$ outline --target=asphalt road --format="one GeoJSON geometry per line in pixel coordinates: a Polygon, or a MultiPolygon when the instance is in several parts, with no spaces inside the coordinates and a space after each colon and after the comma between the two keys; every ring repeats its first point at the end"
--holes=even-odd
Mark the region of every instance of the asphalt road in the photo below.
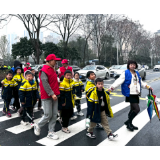
{"type": "MultiPolygon", "coordinates": [[[[108,146],[160,146],[160,141],[157,140],[160,139],[160,122],[154,112],[154,114],[151,123],[150,123],[147,111],[146,109],[147,107],[145,98],[148,94],[148,90],[142,88],[142,95],[140,101],[140,112],[133,122],[135,125],[139,127],[139,131],[129,132],[124,125],[124,121],[126,121],[128,113],[130,108],[129,103],[124,102],[125,98],[121,93],[121,89],[119,86],[110,96],[112,109],[114,114],[114,118],[108,118],[110,127],[113,133],[118,133],[118,138],[114,141],[109,141],[105,132],[103,129],[95,129],[94,132],[96,136],[96,139],[91,139],[86,136],[85,121],[85,116],[79,117],[74,121],[70,121],[69,128],[72,132],[70,134],[66,134],[62,132],[59,122],[56,123],[56,131],[59,136],[59,140],[51,140],[46,137],[48,130],[47,123],[41,130],[41,136],[35,136],[33,130],[28,126],[24,126],[20,125],[20,119],[16,112],[11,111],[12,117],[10,118],[3,116],[1,111],[3,106],[3,102],[0,98],[0,145],[3,146],[55,146],[103,146],[101,145],[108,146]]],[[[154,72],[150,69],[147,73],[146,79],[145,81],[151,85],[154,90],[154,95],[155,93],[159,99],[160,97],[160,72],[154,72]]],[[[86,107],[87,107],[85,98],[84,96],[81,102],[82,111],[86,116],[86,107]]],[[[37,111],[37,106],[35,109],[35,123],[42,117],[40,111],[37,111]]],[[[111,77],[109,80],[105,80],[105,88],[109,87],[115,80],[111,77]]],[[[78,112],[74,108],[75,113],[78,112]]]]}

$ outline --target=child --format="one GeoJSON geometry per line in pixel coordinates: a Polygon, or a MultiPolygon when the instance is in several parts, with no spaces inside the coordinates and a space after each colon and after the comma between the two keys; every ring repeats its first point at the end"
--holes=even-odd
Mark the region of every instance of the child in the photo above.
{"type": "Polygon", "coordinates": [[[22,82],[24,79],[21,67],[20,68],[19,66],[15,68],[15,73],[16,73],[13,78],[18,84],[18,87],[15,91],[14,96],[15,100],[13,104],[15,110],[15,106],[16,106],[17,112],[20,117],[20,114],[22,110],[22,107],[20,110],[20,105],[19,100],[18,91],[20,87],[22,82]]]}
{"type": "Polygon", "coordinates": [[[99,78],[97,78],[95,82],[96,83],[96,87],[93,90],[89,98],[88,102],[88,106],[89,110],[88,114],[90,118],[91,122],[86,134],[86,135],[91,138],[95,138],[97,137],[93,134],[93,130],[96,125],[96,123],[101,123],[103,127],[107,134],[108,138],[109,139],[111,140],[117,137],[119,135],[115,135],[111,133],[113,132],[110,130],[107,118],[107,116],[109,117],[113,117],[113,113],[110,104],[110,100],[109,96],[105,91],[103,87],[104,85],[103,79],[99,78]]]}
{"type": "MultiPolygon", "coordinates": [[[[75,72],[73,80],[74,80],[74,84],[75,92],[76,96],[80,98],[82,97],[82,92],[84,92],[84,86],[82,82],[79,78],[79,73],[77,72],[75,72]]],[[[80,100],[76,99],[78,100],[75,100],[75,104],[77,108],[77,115],[81,116],[85,116],[84,115],[81,110],[81,107],[80,100]]]]}
{"type": "MultiPolygon", "coordinates": [[[[31,72],[34,76],[34,81],[36,81],[38,90],[39,92],[39,79],[37,75],[39,73],[35,73],[37,72],[33,69],[30,69],[31,72]]],[[[38,108],[38,110],[42,110],[41,103],[41,99],[39,95],[38,108]]]]}
{"type": "Polygon", "coordinates": [[[16,86],[18,86],[17,82],[12,79],[13,78],[13,74],[10,70],[7,74],[5,79],[0,82],[3,84],[2,92],[1,96],[2,94],[2,98],[4,101],[4,107],[2,111],[4,115],[5,113],[7,117],[11,117],[9,106],[10,103],[13,96],[13,92],[16,86]]]}
{"type": "Polygon", "coordinates": [[[72,116],[73,115],[74,99],[74,92],[73,88],[74,82],[71,78],[72,78],[72,72],[68,70],[66,70],[64,74],[64,78],[62,83],[60,83],[60,88],[59,86],[60,91],[60,95],[62,107],[61,113],[62,119],[62,131],[66,133],[70,133],[70,131],[68,129],[69,120],[72,116]]]}
{"type": "Polygon", "coordinates": [[[26,124],[25,120],[26,114],[29,120],[29,122],[31,126],[32,129],[34,125],[32,111],[34,106],[39,99],[39,95],[37,87],[37,85],[36,81],[33,80],[34,76],[30,71],[26,71],[25,73],[26,81],[25,79],[20,87],[19,92],[20,101],[22,105],[23,109],[23,113],[21,123],[23,125],[27,125],[27,122],[26,124]]]}
{"type": "MultiPolygon", "coordinates": [[[[94,72],[92,71],[88,71],[86,75],[87,79],[86,81],[86,85],[85,89],[86,95],[87,107],[88,105],[88,97],[90,97],[90,95],[95,87],[95,80],[96,76],[94,72]]],[[[101,124],[97,123],[96,128],[103,128],[101,124]]],[[[90,108],[87,108],[87,113],[86,118],[88,118],[88,109],[90,108]]]]}

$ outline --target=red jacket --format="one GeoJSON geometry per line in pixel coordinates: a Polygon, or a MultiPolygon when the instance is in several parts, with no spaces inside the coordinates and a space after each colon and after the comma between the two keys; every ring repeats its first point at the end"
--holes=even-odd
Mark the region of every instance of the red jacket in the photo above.
{"type": "Polygon", "coordinates": [[[25,67],[24,70],[24,74],[25,72],[26,71],[31,69],[31,67],[25,67]]]}
{"type": "Polygon", "coordinates": [[[57,75],[53,68],[47,65],[43,65],[43,67],[40,71],[39,76],[40,81],[40,85],[41,99],[45,99],[50,98],[52,97],[50,95],[49,97],[45,90],[42,83],[41,76],[42,71],[45,72],[45,73],[48,77],[48,82],[55,95],[59,95],[60,94],[58,81],[57,79],[57,75]]]}
{"type": "Polygon", "coordinates": [[[62,67],[59,68],[61,73],[60,73],[59,77],[60,79],[63,74],[64,76],[65,71],[68,70],[70,70],[72,73],[72,67],[70,67],[69,65],[67,69],[66,68],[62,66],[62,67]]]}

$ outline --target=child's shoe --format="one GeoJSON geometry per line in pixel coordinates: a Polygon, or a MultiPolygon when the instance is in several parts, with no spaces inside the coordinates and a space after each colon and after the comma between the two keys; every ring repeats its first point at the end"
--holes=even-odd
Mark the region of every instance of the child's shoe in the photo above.
{"type": "Polygon", "coordinates": [[[76,115],[80,116],[84,116],[84,113],[83,115],[82,111],[76,113],[78,114],[76,115]]]}
{"type": "Polygon", "coordinates": [[[29,124],[28,123],[23,121],[22,119],[20,123],[21,124],[25,126],[29,124]]]}
{"type": "Polygon", "coordinates": [[[6,111],[2,110],[2,114],[5,115],[6,115],[6,111]]]}
{"type": "Polygon", "coordinates": [[[7,111],[6,115],[7,117],[11,117],[10,111],[7,111]]]}
{"type": "Polygon", "coordinates": [[[87,132],[86,135],[87,136],[91,138],[96,138],[96,136],[92,133],[94,132],[87,132]]]}
{"type": "Polygon", "coordinates": [[[10,108],[13,112],[14,111],[16,110],[14,106],[10,106],[10,108]]]}
{"type": "Polygon", "coordinates": [[[39,136],[40,135],[40,131],[41,131],[38,125],[38,124],[35,123],[34,126],[34,131],[35,135],[39,136]]]}
{"type": "Polygon", "coordinates": [[[96,128],[104,129],[103,128],[103,126],[99,123],[97,123],[96,128]]]}
{"type": "Polygon", "coordinates": [[[58,134],[57,136],[55,132],[50,132],[52,133],[48,133],[47,138],[49,138],[55,140],[59,139],[58,134]]]}
{"type": "Polygon", "coordinates": [[[77,116],[74,116],[69,119],[73,120],[77,119],[77,116]]]}
{"type": "Polygon", "coordinates": [[[32,122],[31,124],[30,122],[31,129],[34,128],[34,122],[32,122]]]}
{"type": "Polygon", "coordinates": [[[108,135],[108,139],[111,140],[112,140],[118,137],[118,134],[115,134],[115,135],[111,133],[108,135]]]}
{"type": "Polygon", "coordinates": [[[67,128],[63,128],[62,126],[62,131],[66,133],[70,133],[70,132],[67,128]]]}

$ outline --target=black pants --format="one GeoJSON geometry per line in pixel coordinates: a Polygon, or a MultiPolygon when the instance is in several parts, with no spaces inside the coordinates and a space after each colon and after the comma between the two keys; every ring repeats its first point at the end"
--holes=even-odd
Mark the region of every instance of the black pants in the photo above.
{"type": "Polygon", "coordinates": [[[33,123],[33,117],[32,119],[33,113],[33,107],[23,107],[23,112],[22,119],[25,123],[25,118],[27,115],[29,122],[29,123],[33,123]]]}
{"type": "Polygon", "coordinates": [[[130,112],[134,111],[137,115],[140,111],[140,108],[138,103],[130,103],[131,109],[130,107],[130,112]]]}
{"type": "Polygon", "coordinates": [[[41,98],[39,98],[38,104],[38,108],[42,107],[41,106],[41,98]]]}
{"type": "Polygon", "coordinates": [[[15,98],[13,105],[15,108],[16,106],[17,111],[20,107],[19,99],[18,92],[18,91],[16,91],[14,92],[15,96],[14,98],[15,98]]]}
{"type": "Polygon", "coordinates": [[[11,100],[12,99],[4,99],[4,104],[3,111],[7,112],[10,111],[9,107],[11,100]]]}
{"type": "Polygon", "coordinates": [[[81,104],[80,100],[76,100],[75,103],[78,113],[79,112],[81,111],[81,104]]]}
{"type": "Polygon", "coordinates": [[[73,108],[69,109],[63,109],[61,110],[62,122],[62,126],[65,128],[67,128],[69,123],[69,119],[72,117],[73,113],[73,108]]]}

